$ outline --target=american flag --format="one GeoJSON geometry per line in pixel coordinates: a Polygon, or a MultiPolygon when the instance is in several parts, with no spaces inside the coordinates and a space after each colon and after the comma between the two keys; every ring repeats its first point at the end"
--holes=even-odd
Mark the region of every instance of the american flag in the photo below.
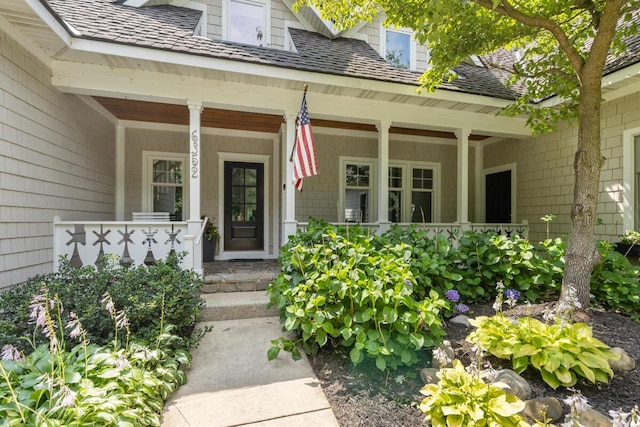
{"type": "Polygon", "coordinates": [[[313,176],[319,173],[314,143],[309,116],[306,100],[306,91],[304,92],[300,112],[298,118],[298,122],[296,144],[294,156],[293,175],[293,182],[297,190],[302,191],[302,184],[303,178],[313,176]]]}

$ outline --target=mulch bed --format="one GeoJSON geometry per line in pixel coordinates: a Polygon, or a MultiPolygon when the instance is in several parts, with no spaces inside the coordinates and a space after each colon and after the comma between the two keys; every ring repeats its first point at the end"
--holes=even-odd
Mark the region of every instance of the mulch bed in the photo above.
{"type": "MultiPolygon", "coordinates": [[[[427,366],[426,356],[423,362],[412,367],[402,367],[393,372],[381,372],[371,363],[366,361],[356,367],[352,365],[347,350],[326,348],[314,356],[309,356],[310,363],[322,385],[324,391],[341,426],[346,427],[401,427],[425,425],[424,416],[417,406],[423,397],[419,392],[423,384],[419,374],[420,370],[427,366]]],[[[616,372],[614,378],[607,384],[594,384],[579,380],[574,388],[580,390],[593,408],[607,415],[610,409],[621,409],[627,412],[636,405],[640,405],[640,370],[637,366],[632,372],[616,372]]],[[[620,314],[597,310],[593,310],[575,320],[588,323],[593,329],[593,335],[610,346],[623,348],[636,362],[640,362],[640,324],[620,314]]],[[[460,325],[447,322],[446,327],[447,337],[456,353],[457,358],[467,365],[472,355],[471,345],[464,340],[471,329],[460,325]]],[[[571,395],[570,391],[560,386],[556,391],[544,383],[537,371],[530,369],[521,374],[532,387],[533,397],[552,396],[562,400],[571,395]]],[[[512,314],[519,316],[526,315],[540,317],[551,303],[517,307],[512,314]]],[[[471,305],[471,317],[494,314],[490,304],[471,305]]],[[[510,362],[488,357],[487,361],[496,369],[510,368],[510,362]]]]}

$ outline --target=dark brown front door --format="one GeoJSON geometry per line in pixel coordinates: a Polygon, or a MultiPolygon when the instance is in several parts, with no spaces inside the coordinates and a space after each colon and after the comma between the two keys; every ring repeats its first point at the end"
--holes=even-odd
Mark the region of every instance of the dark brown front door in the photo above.
{"type": "Polygon", "coordinates": [[[225,162],[224,175],[225,184],[224,199],[224,251],[252,251],[264,249],[263,235],[264,213],[264,188],[263,184],[264,178],[264,165],[260,163],[225,162]]]}

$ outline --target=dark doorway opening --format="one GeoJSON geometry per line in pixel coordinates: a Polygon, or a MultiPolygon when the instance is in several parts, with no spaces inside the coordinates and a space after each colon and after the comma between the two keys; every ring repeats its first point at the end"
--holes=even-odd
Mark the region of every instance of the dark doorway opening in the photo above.
{"type": "Polygon", "coordinates": [[[224,247],[225,251],[247,251],[264,250],[264,165],[260,163],[224,162],[224,247]]]}
{"type": "Polygon", "coordinates": [[[486,175],[485,184],[486,202],[485,209],[486,217],[485,222],[492,223],[502,224],[511,223],[512,212],[511,211],[512,206],[511,183],[512,173],[509,169],[508,171],[494,173],[486,175]]]}

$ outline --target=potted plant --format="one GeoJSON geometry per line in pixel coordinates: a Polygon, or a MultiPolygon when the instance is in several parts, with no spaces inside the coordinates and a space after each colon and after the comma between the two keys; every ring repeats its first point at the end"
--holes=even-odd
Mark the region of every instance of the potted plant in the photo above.
{"type": "MultiPolygon", "coordinates": [[[[203,253],[203,262],[210,262],[214,261],[219,235],[218,227],[214,224],[215,218],[208,220],[204,230],[202,243],[203,253]]],[[[204,216],[201,218],[204,219],[204,216]]]]}
{"type": "Polygon", "coordinates": [[[628,257],[635,258],[640,257],[640,232],[632,230],[626,230],[625,234],[620,237],[619,242],[616,243],[616,250],[624,255],[628,257]]]}

